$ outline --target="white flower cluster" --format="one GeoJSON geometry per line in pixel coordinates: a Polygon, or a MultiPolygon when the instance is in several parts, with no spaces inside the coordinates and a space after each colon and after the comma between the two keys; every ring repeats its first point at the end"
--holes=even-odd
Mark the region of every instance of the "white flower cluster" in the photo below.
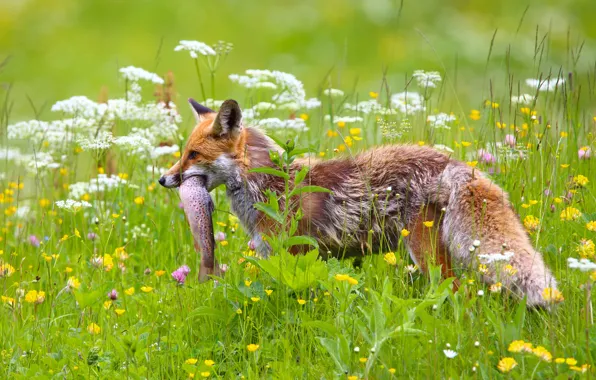
{"type": "Polygon", "coordinates": [[[230,74],[229,80],[247,88],[268,88],[276,91],[271,100],[280,106],[280,108],[293,109],[308,109],[320,107],[320,102],[317,98],[306,99],[306,95],[303,83],[297,79],[294,75],[280,71],[260,70],[245,70],[246,75],[230,74]]]}
{"type": "Polygon", "coordinates": [[[61,148],[65,148],[65,144],[72,142],[77,134],[82,133],[89,133],[89,131],[96,129],[97,122],[94,120],[80,118],[82,119],[66,119],[47,122],[43,121],[34,120],[19,122],[8,126],[7,131],[7,135],[8,139],[30,140],[33,144],[38,145],[43,141],[47,141],[50,147],[56,149],[61,148]]]}
{"type": "Polygon", "coordinates": [[[575,258],[568,258],[568,267],[574,269],[578,269],[583,272],[592,271],[596,270],[596,263],[591,262],[589,259],[584,258],[579,260],[575,258]]]}
{"type": "Polygon", "coordinates": [[[102,131],[94,138],[80,138],[76,141],[83,150],[106,150],[111,147],[115,140],[111,132],[102,131]]]}
{"type": "Polygon", "coordinates": [[[400,114],[410,115],[421,112],[424,112],[426,109],[424,105],[424,99],[419,93],[415,92],[403,92],[401,93],[393,94],[391,97],[391,103],[392,107],[396,109],[400,114]]]}
{"type": "MultiPolygon", "coordinates": [[[[333,118],[333,122],[331,123],[335,124],[340,122],[349,123],[362,122],[363,118],[359,116],[334,116],[333,118]]],[[[328,121],[331,120],[331,119],[330,115],[325,115],[324,120],[328,121]]]]}
{"type": "Polygon", "coordinates": [[[68,211],[75,212],[81,209],[86,208],[92,207],[92,205],[88,202],[84,201],[80,201],[72,199],[66,199],[68,200],[64,200],[56,201],[55,204],[58,208],[64,209],[68,211]]]}
{"type": "Polygon", "coordinates": [[[199,41],[189,40],[181,40],[177,46],[175,47],[174,51],[189,51],[191,58],[198,58],[198,55],[208,56],[212,56],[216,55],[216,51],[210,46],[204,43],[199,41]]]}
{"type": "Polygon", "coordinates": [[[346,103],[344,106],[345,109],[350,110],[361,113],[368,114],[380,114],[384,115],[391,114],[393,111],[383,106],[375,99],[370,100],[362,101],[354,105],[355,104],[346,103]]]}
{"type": "Polygon", "coordinates": [[[555,90],[558,86],[562,86],[565,82],[565,79],[560,77],[546,80],[534,79],[526,79],[526,83],[529,87],[537,89],[540,91],[546,91],[551,92],[555,90]]]}
{"type": "Polygon", "coordinates": [[[328,88],[323,91],[323,94],[330,97],[342,97],[344,96],[344,92],[343,91],[338,89],[328,88]]]}
{"type": "Polygon", "coordinates": [[[508,262],[514,256],[514,252],[510,251],[506,251],[503,253],[481,254],[477,255],[481,263],[485,264],[489,264],[497,262],[508,262]]]}
{"type": "Polygon", "coordinates": [[[265,119],[257,120],[256,123],[257,126],[266,129],[293,129],[299,131],[304,131],[308,129],[304,120],[298,118],[294,119],[282,120],[278,118],[269,118],[265,119]]]}
{"type": "Polygon", "coordinates": [[[172,155],[175,153],[180,151],[180,149],[178,145],[173,145],[171,146],[160,146],[152,149],[151,153],[150,151],[150,156],[152,159],[156,159],[162,156],[168,155],[172,155]]]}
{"type": "Polygon", "coordinates": [[[126,80],[133,82],[137,82],[143,80],[151,82],[157,84],[163,84],[164,80],[156,74],[137,67],[132,66],[128,66],[120,69],[119,71],[126,80]]]}
{"type": "Polygon", "coordinates": [[[449,130],[451,127],[449,123],[456,120],[455,115],[443,113],[432,115],[427,115],[427,121],[432,128],[441,129],[445,129],[449,130]]]}
{"type": "Polygon", "coordinates": [[[422,70],[417,70],[413,72],[413,76],[417,81],[419,87],[426,88],[436,88],[438,83],[442,81],[440,73],[435,71],[426,72],[422,70]]]}
{"type": "Polygon", "coordinates": [[[528,105],[534,102],[535,98],[531,95],[529,94],[522,94],[518,96],[512,96],[511,99],[512,104],[517,104],[528,105]]]}
{"type": "Polygon", "coordinates": [[[99,174],[96,179],[92,179],[88,182],[81,182],[75,183],[69,186],[70,196],[75,199],[80,199],[84,194],[88,194],[109,191],[123,185],[127,184],[127,181],[119,177],[114,175],[108,176],[105,174],[99,174]]]}

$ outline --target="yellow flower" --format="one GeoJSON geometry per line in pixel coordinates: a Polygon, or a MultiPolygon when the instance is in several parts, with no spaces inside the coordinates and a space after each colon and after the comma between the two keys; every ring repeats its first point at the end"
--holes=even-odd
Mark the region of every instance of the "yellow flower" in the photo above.
{"type": "Polygon", "coordinates": [[[338,133],[337,132],[332,130],[328,130],[327,133],[327,137],[337,137],[338,135],[338,133]]]}
{"type": "Polygon", "coordinates": [[[250,287],[252,283],[252,281],[250,280],[245,280],[244,283],[246,287],[250,287]]]}
{"type": "Polygon", "coordinates": [[[565,358],[556,358],[555,361],[555,363],[560,364],[565,363],[565,358]]]}
{"type": "Polygon", "coordinates": [[[396,369],[394,368],[389,368],[389,370],[388,370],[390,374],[394,374],[396,373],[396,369]]]}
{"type": "Polygon", "coordinates": [[[221,242],[220,240],[220,245],[223,246],[227,246],[229,244],[227,240],[222,240],[221,242]]]}
{"type": "Polygon", "coordinates": [[[358,283],[359,282],[355,279],[351,277],[350,278],[349,276],[347,280],[350,285],[357,285],[358,283]]]}
{"type": "Polygon", "coordinates": [[[306,300],[300,298],[300,299],[297,300],[298,304],[302,305],[306,304],[306,300]]]}
{"type": "Polygon", "coordinates": [[[574,177],[573,178],[573,183],[578,186],[583,187],[584,187],[589,183],[589,179],[586,177],[582,175],[578,175],[574,177]]]}
{"type": "Polygon", "coordinates": [[[542,346],[538,346],[533,350],[533,354],[538,357],[542,360],[547,362],[551,362],[552,360],[552,354],[542,346]]]}
{"type": "Polygon", "coordinates": [[[362,363],[366,363],[368,359],[365,357],[361,357],[360,359],[359,357],[359,362],[362,363]]]}
{"type": "Polygon", "coordinates": [[[406,237],[410,234],[410,230],[409,232],[408,230],[404,228],[404,229],[401,230],[401,235],[402,237],[406,237]]]}
{"type": "Polygon", "coordinates": [[[120,316],[125,313],[125,309],[115,309],[114,312],[119,316],[120,316]]]}
{"type": "Polygon", "coordinates": [[[208,359],[204,361],[204,364],[209,367],[211,367],[216,363],[212,360],[208,359]]]}
{"type": "Polygon", "coordinates": [[[338,121],[337,124],[337,126],[342,128],[345,127],[346,123],[343,121],[338,121]]]}
{"type": "Polygon", "coordinates": [[[497,282],[497,283],[490,285],[489,290],[493,293],[497,293],[501,292],[502,288],[502,284],[501,282],[497,282]]]}
{"type": "Polygon", "coordinates": [[[582,239],[576,248],[576,252],[583,258],[591,258],[595,255],[596,247],[593,241],[589,239],[582,239]]]}
{"type": "Polygon", "coordinates": [[[389,252],[384,255],[384,259],[389,265],[393,265],[394,267],[397,263],[397,260],[395,255],[393,252],[389,252]]]}
{"type": "Polygon", "coordinates": [[[466,162],[467,165],[473,168],[475,168],[477,166],[478,162],[479,161],[470,161],[466,162]]]}
{"type": "Polygon", "coordinates": [[[356,136],[361,134],[361,128],[350,128],[350,130],[349,131],[351,135],[356,136]]]}
{"type": "Polygon", "coordinates": [[[573,358],[567,358],[564,362],[570,366],[575,366],[577,364],[577,360],[573,358]]]}
{"type": "Polygon", "coordinates": [[[514,358],[508,357],[503,357],[499,362],[497,367],[499,371],[503,373],[507,373],[517,366],[518,363],[516,362],[514,358]]]}
{"type": "Polygon", "coordinates": [[[433,227],[434,223],[434,221],[424,221],[423,223],[425,227],[429,228],[433,227]]]}
{"type": "Polygon", "coordinates": [[[10,277],[15,271],[15,270],[13,266],[7,263],[0,265],[0,278],[6,277],[10,277]]]}
{"type": "Polygon", "coordinates": [[[106,311],[107,310],[112,306],[112,301],[110,300],[108,300],[103,303],[103,306],[106,311]]]}
{"type": "Polygon", "coordinates": [[[250,344],[248,345],[247,346],[247,350],[250,352],[254,352],[258,350],[259,349],[259,345],[255,344],[250,344]]]}
{"type": "Polygon", "coordinates": [[[198,359],[194,358],[190,358],[185,361],[185,364],[191,365],[195,365],[198,361],[198,359]]]}
{"type": "Polygon", "coordinates": [[[133,287],[131,287],[129,288],[124,291],[126,295],[133,296],[135,292],[135,288],[133,287]]]}
{"type": "Polygon", "coordinates": [[[319,157],[325,157],[326,153],[324,151],[320,151],[322,152],[319,152],[319,157]]]}
{"type": "Polygon", "coordinates": [[[510,352],[516,353],[525,352],[532,352],[533,347],[531,343],[523,341],[524,340],[517,340],[512,342],[511,342],[508,348],[509,353],[510,352]]]}
{"type": "Polygon", "coordinates": [[[134,198],[134,203],[138,205],[143,205],[145,202],[145,198],[142,196],[138,196],[134,198]]]}
{"type": "Polygon", "coordinates": [[[353,375],[349,375],[351,376],[348,376],[348,380],[358,380],[358,376],[353,375]]]}
{"type": "Polygon", "coordinates": [[[252,302],[253,302],[255,303],[260,301],[260,297],[251,297],[252,302]]]}
{"type": "Polygon", "coordinates": [[[152,291],[153,289],[152,287],[148,286],[144,286],[140,288],[143,292],[148,293],[152,291]]]}
{"type": "Polygon", "coordinates": [[[164,270],[157,270],[156,272],[155,270],[155,275],[158,277],[164,276],[163,275],[167,272],[164,270]]]}
{"type": "Polygon", "coordinates": [[[524,226],[528,232],[534,232],[538,230],[540,225],[540,220],[534,216],[532,215],[528,215],[524,218],[523,222],[524,226]]]}
{"type": "Polygon", "coordinates": [[[379,94],[376,92],[370,91],[369,94],[370,97],[374,99],[377,99],[379,94]]]}
{"type": "Polygon", "coordinates": [[[80,198],[85,201],[89,201],[91,197],[90,196],[90,195],[86,193],[80,198]]]}
{"type": "Polygon", "coordinates": [[[591,221],[586,224],[586,227],[589,231],[596,232],[596,221],[591,221]]]}
{"type": "Polygon", "coordinates": [[[68,278],[67,286],[70,288],[79,289],[81,284],[81,283],[76,277],[72,276],[68,278]]]}
{"type": "Polygon", "coordinates": [[[309,119],[309,115],[304,113],[303,113],[299,116],[301,120],[307,121],[309,119]]]}
{"type": "Polygon", "coordinates": [[[479,120],[481,118],[481,114],[479,110],[472,109],[469,115],[470,119],[471,119],[475,121],[479,120]]]}
{"type": "Polygon", "coordinates": [[[101,328],[96,323],[92,323],[88,325],[87,330],[91,335],[96,335],[100,333],[101,332],[101,328]]]}
{"type": "Polygon", "coordinates": [[[3,303],[6,303],[12,306],[14,306],[15,302],[15,299],[10,297],[5,296],[1,296],[1,299],[3,303]]]}
{"type": "Polygon", "coordinates": [[[113,268],[113,264],[114,265],[112,256],[109,254],[104,254],[103,259],[103,266],[105,271],[109,271],[113,268]]]}
{"type": "Polygon", "coordinates": [[[576,220],[580,218],[582,214],[579,210],[573,207],[567,207],[560,215],[560,219],[564,221],[569,221],[576,220]]]}
{"type": "Polygon", "coordinates": [[[568,133],[563,131],[561,133],[560,131],[560,136],[561,138],[565,138],[568,137],[568,133]]]}
{"type": "Polygon", "coordinates": [[[463,147],[467,147],[471,146],[472,143],[471,142],[463,141],[462,140],[461,144],[463,147]]]}
{"type": "Polygon", "coordinates": [[[42,304],[45,299],[45,292],[43,291],[30,290],[25,296],[25,301],[29,303],[42,304]]]}
{"type": "Polygon", "coordinates": [[[342,281],[346,281],[350,276],[346,274],[336,274],[334,277],[334,279],[341,282],[342,281]]]}
{"type": "Polygon", "coordinates": [[[542,295],[544,299],[545,300],[550,303],[559,303],[564,301],[564,299],[563,295],[559,290],[555,289],[549,287],[544,289],[542,295]]]}
{"type": "Polygon", "coordinates": [[[51,203],[49,199],[42,198],[39,202],[40,207],[44,208],[48,207],[51,203]]]}
{"type": "Polygon", "coordinates": [[[273,292],[274,291],[270,289],[266,289],[265,292],[267,296],[270,296],[273,292]]]}
{"type": "Polygon", "coordinates": [[[205,378],[210,376],[210,372],[206,371],[202,371],[201,373],[200,371],[200,375],[205,378]]]}
{"type": "Polygon", "coordinates": [[[504,272],[509,275],[511,276],[515,275],[518,271],[517,269],[510,264],[508,264],[504,266],[504,272]]]}

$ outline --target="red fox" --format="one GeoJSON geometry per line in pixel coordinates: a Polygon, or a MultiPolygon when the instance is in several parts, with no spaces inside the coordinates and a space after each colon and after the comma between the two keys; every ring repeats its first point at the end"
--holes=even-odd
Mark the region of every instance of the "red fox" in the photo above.
{"type": "MultiPolygon", "coordinates": [[[[386,145],[368,150],[352,157],[321,160],[309,157],[294,161],[289,172],[295,172],[305,165],[310,168],[305,183],[328,188],[332,193],[307,193],[301,195],[300,203],[303,215],[299,223],[299,233],[312,236],[318,241],[321,252],[329,252],[336,256],[363,254],[365,247],[374,252],[397,249],[398,243],[402,238],[412,259],[422,271],[427,271],[429,263],[441,265],[443,277],[453,277],[452,261],[458,265],[479,268],[484,281],[489,284],[499,282],[520,297],[527,296],[527,306],[548,306],[542,294],[546,288],[556,289],[556,280],[546,266],[540,253],[534,250],[504,191],[482,173],[431,148],[411,145],[386,145]]],[[[258,129],[243,126],[241,108],[235,100],[225,100],[218,113],[189,99],[198,123],[191,134],[180,160],[160,178],[159,183],[167,188],[178,187],[186,178],[202,175],[208,191],[224,184],[232,209],[261,252],[266,253],[269,246],[261,237],[272,232],[273,225],[267,217],[252,206],[256,203],[265,201],[265,189],[277,191],[283,203],[283,179],[266,174],[249,172],[251,168],[273,166],[269,153],[281,148],[258,129]]]]}

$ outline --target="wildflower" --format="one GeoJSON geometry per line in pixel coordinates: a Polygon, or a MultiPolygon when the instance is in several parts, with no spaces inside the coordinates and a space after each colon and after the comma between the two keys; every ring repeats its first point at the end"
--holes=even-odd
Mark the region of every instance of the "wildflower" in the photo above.
{"type": "Polygon", "coordinates": [[[138,196],[134,198],[134,203],[138,205],[143,205],[145,202],[145,198],[142,196],[138,196]]]}
{"type": "Polygon", "coordinates": [[[200,375],[205,378],[210,376],[210,372],[206,371],[202,371],[201,373],[200,371],[200,375]]]}
{"type": "Polygon", "coordinates": [[[344,92],[341,90],[332,88],[328,88],[323,91],[323,94],[330,97],[342,97],[344,96],[344,92]]]}
{"type": "Polygon", "coordinates": [[[0,278],[9,277],[15,272],[15,270],[13,266],[7,263],[2,263],[4,264],[0,264],[0,278]]]}
{"type": "Polygon", "coordinates": [[[503,357],[499,362],[497,366],[498,369],[503,373],[507,373],[517,366],[518,363],[516,362],[514,358],[508,357],[503,357]]]}
{"type": "Polygon", "coordinates": [[[591,258],[594,256],[596,249],[595,245],[593,241],[589,239],[582,239],[576,248],[576,252],[583,258],[591,258]]]}
{"type": "Polygon", "coordinates": [[[66,286],[68,290],[72,289],[79,289],[81,284],[81,283],[76,277],[72,276],[70,277],[69,278],[66,286]]]}
{"type": "Polygon", "coordinates": [[[108,298],[109,298],[114,301],[117,300],[118,296],[116,289],[113,289],[107,294],[108,298]]]}
{"type": "Polygon", "coordinates": [[[187,276],[190,272],[191,271],[189,267],[187,265],[183,265],[173,272],[172,273],[172,277],[177,281],[179,285],[183,285],[187,276]]]}
{"type": "Polygon", "coordinates": [[[303,299],[299,298],[297,301],[299,305],[303,305],[306,304],[307,301],[303,299]]]}
{"type": "Polygon", "coordinates": [[[434,221],[424,221],[423,223],[425,227],[429,228],[433,227],[434,223],[434,221]]]}
{"type": "Polygon", "coordinates": [[[257,344],[251,344],[247,345],[247,350],[250,352],[254,352],[258,350],[260,346],[257,344]]]}
{"type": "Polygon", "coordinates": [[[566,363],[565,362],[565,358],[556,358],[555,361],[555,363],[560,364],[566,363]]]}
{"type": "Polygon", "coordinates": [[[504,272],[510,276],[511,276],[515,275],[518,271],[517,269],[510,264],[508,264],[504,266],[504,272]]]}
{"type": "Polygon", "coordinates": [[[153,289],[152,287],[148,286],[144,286],[140,288],[143,292],[148,293],[152,291],[153,289]]]}
{"type": "Polygon", "coordinates": [[[489,152],[483,149],[479,149],[477,153],[477,154],[479,158],[479,162],[486,164],[493,164],[496,162],[496,158],[489,152]]]}
{"type": "Polygon", "coordinates": [[[110,271],[113,267],[113,259],[111,255],[109,254],[104,254],[103,259],[103,266],[105,271],[110,271]]]}
{"type": "Polygon", "coordinates": [[[384,260],[390,265],[391,265],[395,266],[397,263],[397,259],[394,253],[393,252],[389,252],[384,255],[384,260]]]}
{"type": "Polygon", "coordinates": [[[372,99],[377,99],[379,95],[377,92],[371,91],[370,90],[369,95],[372,99]]]}
{"type": "Polygon", "coordinates": [[[260,297],[251,297],[252,302],[256,303],[260,301],[260,297]]]}
{"type": "Polygon", "coordinates": [[[52,202],[48,199],[44,198],[39,201],[39,203],[40,207],[45,208],[47,208],[51,203],[52,202]]]}
{"type": "Polygon", "coordinates": [[[475,121],[480,120],[481,118],[481,114],[479,110],[477,110],[473,109],[473,111],[472,109],[469,115],[469,118],[475,121]]]}
{"type": "Polygon", "coordinates": [[[135,288],[133,287],[131,287],[129,288],[124,291],[126,295],[133,296],[135,292],[135,288]]]}
{"type": "Polygon", "coordinates": [[[567,259],[568,263],[568,267],[574,269],[578,269],[583,272],[592,271],[596,270],[596,264],[585,258],[578,260],[574,258],[569,258],[567,259]]]}
{"type": "Polygon", "coordinates": [[[43,291],[30,290],[25,296],[25,301],[29,303],[42,304],[45,299],[45,292],[43,291]]]}
{"type": "Polygon", "coordinates": [[[507,134],[505,137],[505,144],[511,147],[512,148],[514,148],[516,144],[516,140],[515,136],[511,134],[507,134]]]}
{"type": "Polygon", "coordinates": [[[359,357],[359,362],[364,364],[365,363],[369,360],[365,357],[361,357],[360,359],[359,357]]]}
{"type": "Polygon", "coordinates": [[[390,374],[394,374],[396,373],[396,369],[394,368],[389,368],[389,370],[388,370],[390,374]]]}
{"type": "Polygon", "coordinates": [[[402,237],[406,237],[410,234],[410,230],[409,232],[408,230],[404,228],[404,229],[401,230],[401,235],[402,237]]]}
{"type": "Polygon", "coordinates": [[[477,295],[480,297],[484,296],[484,291],[482,290],[478,290],[477,295]]]}
{"type": "Polygon", "coordinates": [[[532,215],[528,215],[524,218],[523,222],[524,226],[528,232],[534,232],[538,230],[540,225],[540,220],[534,216],[532,215]]]}
{"type": "Polygon", "coordinates": [[[502,284],[501,282],[497,282],[497,283],[490,285],[489,290],[493,293],[500,293],[502,289],[502,284]]]}
{"type": "Polygon", "coordinates": [[[198,359],[194,358],[190,358],[185,361],[185,364],[191,365],[195,365],[198,361],[198,359]]]}
{"type": "Polygon", "coordinates": [[[125,309],[115,309],[114,312],[119,316],[123,315],[125,313],[125,309]]]}
{"type": "Polygon", "coordinates": [[[362,130],[360,129],[362,128],[350,128],[350,130],[349,131],[352,136],[356,136],[360,135],[362,130]]]}
{"type": "Polygon", "coordinates": [[[237,310],[236,308],[236,314],[240,315],[241,313],[242,315],[242,309],[238,308],[237,310]]]}
{"type": "Polygon", "coordinates": [[[596,232],[596,221],[591,221],[586,224],[586,227],[589,231],[596,232]]]}
{"type": "Polygon", "coordinates": [[[358,380],[358,376],[354,375],[350,375],[349,377],[348,375],[348,380],[358,380]]]}
{"type": "Polygon", "coordinates": [[[92,323],[88,325],[87,330],[91,335],[96,335],[100,333],[101,332],[101,328],[96,323],[92,323]]]}
{"type": "Polygon", "coordinates": [[[516,340],[512,342],[511,342],[508,348],[508,351],[513,353],[528,352],[528,353],[532,352],[533,347],[531,343],[523,341],[524,340],[516,340]]]}
{"type": "Polygon", "coordinates": [[[80,210],[80,209],[92,207],[90,203],[83,200],[84,201],[77,201],[72,199],[68,199],[64,201],[63,200],[57,201],[56,200],[55,205],[59,208],[64,209],[71,212],[76,212],[80,210]]]}
{"type": "Polygon", "coordinates": [[[541,359],[542,360],[547,362],[551,362],[552,360],[552,354],[542,346],[538,346],[532,351],[534,355],[541,359]]]}
{"type": "Polygon", "coordinates": [[[431,128],[442,129],[446,129],[450,131],[451,127],[449,123],[455,121],[456,119],[455,115],[451,114],[441,113],[436,114],[427,116],[427,121],[431,128]]]}
{"type": "Polygon", "coordinates": [[[418,269],[418,267],[416,265],[411,264],[407,265],[406,268],[405,268],[407,272],[412,274],[416,272],[418,269]]]}
{"type": "Polygon", "coordinates": [[[137,82],[140,80],[144,80],[152,82],[156,84],[163,84],[165,81],[156,74],[147,71],[143,69],[132,66],[128,66],[120,69],[119,71],[125,79],[133,82],[137,82]]]}
{"type": "Polygon", "coordinates": [[[574,177],[573,178],[573,183],[578,186],[580,187],[584,187],[589,183],[589,179],[586,177],[582,175],[578,175],[574,177]]]}
{"type": "Polygon", "coordinates": [[[585,147],[581,147],[578,151],[578,156],[579,160],[586,160],[590,158],[591,156],[591,148],[584,146],[585,147]]]}
{"type": "Polygon", "coordinates": [[[529,94],[522,94],[519,96],[512,96],[511,99],[512,104],[530,104],[534,101],[535,97],[529,94]]]}
{"type": "Polygon", "coordinates": [[[447,350],[443,350],[444,355],[449,359],[451,359],[455,358],[458,354],[458,353],[452,350],[448,349],[447,350]]]}
{"type": "Polygon", "coordinates": [[[204,361],[204,364],[209,367],[211,367],[216,363],[212,360],[208,359],[204,361]]]}
{"type": "Polygon", "coordinates": [[[577,360],[573,358],[567,358],[564,362],[570,366],[575,366],[577,364],[577,360]]]}
{"type": "Polygon", "coordinates": [[[221,242],[223,246],[223,243],[226,239],[226,235],[225,233],[220,231],[215,234],[214,239],[217,242],[221,242]]]}
{"type": "Polygon", "coordinates": [[[488,273],[488,269],[487,265],[483,264],[479,264],[478,271],[482,274],[486,274],[488,273]]]}
{"type": "Polygon", "coordinates": [[[252,283],[252,281],[247,279],[247,280],[244,281],[244,283],[246,287],[250,287],[252,283]]]}
{"type": "Polygon", "coordinates": [[[510,251],[505,251],[504,253],[500,254],[501,253],[483,254],[479,254],[478,257],[481,262],[485,264],[490,264],[495,262],[508,261],[514,256],[514,252],[510,251]]]}
{"type": "Polygon", "coordinates": [[[270,289],[266,289],[265,292],[267,296],[270,296],[273,292],[274,291],[270,289]]]}
{"type": "Polygon", "coordinates": [[[358,283],[359,282],[355,279],[351,277],[350,276],[347,280],[350,285],[357,285],[358,283]]]}
{"type": "Polygon", "coordinates": [[[5,296],[1,296],[1,298],[2,302],[11,305],[9,306],[14,306],[15,302],[15,299],[10,297],[5,296]]]}
{"type": "Polygon", "coordinates": [[[103,303],[103,308],[106,310],[110,309],[110,308],[112,305],[113,301],[112,300],[108,300],[103,303]]]}
{"type": "Polygon", "coordinates": [[[156,270],[155,273],[156,276],[159,277],[163,276],[166,272],[165,270],[156,270]]]}
{"type": "Polygon", "coordinates": [[[419,87],[426,88],[436,88],[438,83],[442,81],[441,76],[439,72],[433,71],[426,72],[422,70],[417,70],[413,72],[413,76],[417,81],[419,87]]]}

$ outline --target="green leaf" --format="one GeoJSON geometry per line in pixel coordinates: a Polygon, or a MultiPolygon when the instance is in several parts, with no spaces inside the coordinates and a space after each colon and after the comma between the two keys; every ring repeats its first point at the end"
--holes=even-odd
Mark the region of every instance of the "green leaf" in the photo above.
{"type": "Polygon", "coordinates": [[[259,211],[260,211],[264,213],[271,218],[281,224],[283,223],[283,215],[280,214],[273,209],[270,205],[263,203],[254,203],[253,207],[259,211]]]}
{"type": "Polygon", "coordinates": [[[302,323],[303,327],[307,327],[319,329],[333,337],[335,337],[339,336],[340,332],[339,331],[335,326],[330,323],[322,321],[317,320],[313,321],[307,321],[302,323]]]}
{"type": "Polygon", "coordinates": [[[304,236],[300,235],[302,236],[293,236],[287,239],[284,243],[285,247],[289,247],[297,245],[308,245],[313,246],[318,249],[318,242],[313,238],[309,236],[304,236]]]}
{"type": "Polygon", "coordinates": [[[290,198],[296,195],[304,193],[312,193],[319,192],[328,193],[332,193],[332,191],[326,188],[320,186],[310,185],[308,186],[298,187],[293,189],[291,193],[289,195],[290,198]]]}
{"type": "Polygon", "coordinates": [[[254,168],[248,171],[251,173],[259,173],[271,175],[282,178],[285,180],[289,180],[289,175],[286,173],[280,170],[269,167],[257,167],[259,168],[254,168]]]}
{"type": "Polygon", "coordinates": [[[303,166],[300,170],[296,175],[295,178],[294,183],[296,186],[300,184],[305,178],[309,171],[309,169],[307,166],[303,166]]]}

